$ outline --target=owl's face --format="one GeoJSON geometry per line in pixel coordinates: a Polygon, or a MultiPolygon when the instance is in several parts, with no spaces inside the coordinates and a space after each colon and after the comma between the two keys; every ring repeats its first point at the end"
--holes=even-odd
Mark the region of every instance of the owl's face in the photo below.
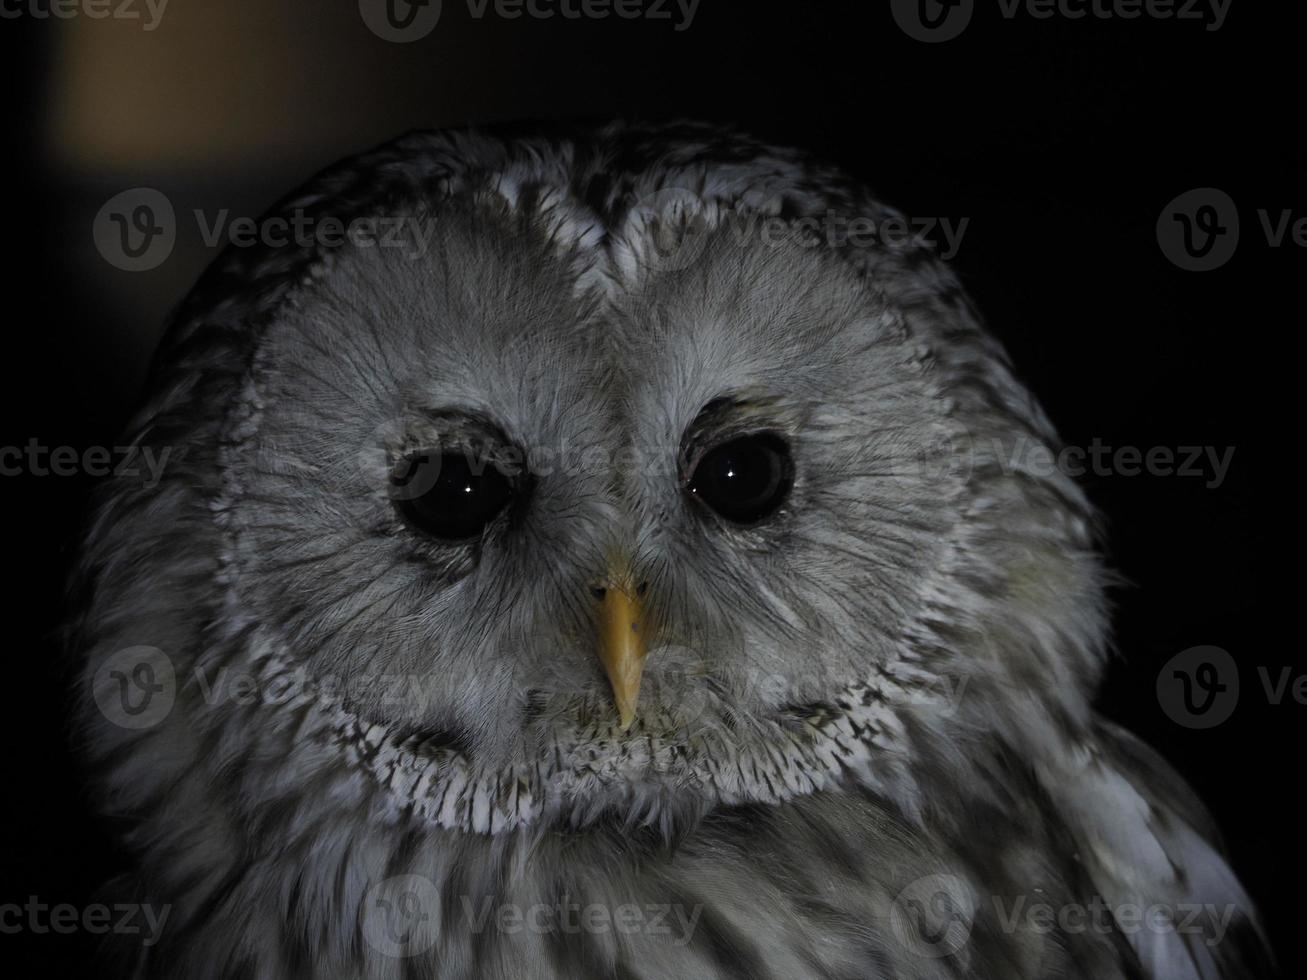
{"type": "Polygon", "coordinates": [[[192,452],[156,501],[123,495],[117,505],[141,516],[103,525],[105,553],[130,554],[155,593],[124,580],[101,603],[153,603],[156,640],[193,667],[253,670],[262,680],[307,676],[310,695],[292,704],[187,708],[216,742],[284,760],[282,780],[370,769],[382,807],[413,807],[444,826],[491,830],[531,822],[547,811],[585,816],[607,807],[779,800],[831,785],[848,771],[916,806],[913,767],[1029,726],[1034,740],[1060,719],[1084,717],[1105,636],[1099,565],[1091,546],[1089,507],[1069,479],[1025,466],[1053,434],[947,271],[922,247],[857,249],[817,238],[795,216],[885,217],[892,214],[843,178],[792,153],[745,142],[721,150],[706,135],[645,145],[647,133],[616,128],[582,150],[567,142],[513,143],[463,136],[417,136],[323,179],[297,201],[332,219],[382,215],[424,235],[398,249],[370,240],[327,250],[229,256],[195,292],[176,327],[144,438],[185,440],[192,452]],[[156,536],[186,533],[190,549],[155,546],[156,536]]]}
{"type": "Polygon", "coordinates": [[[423,219],[435,238],[423,256],[375,247],[343,251],[265,333],[247,397],[260,405],[257,422],[229,455],[240,601],[315,676],[334,679],[360,716],[407,732],[442,733],[482,761],[543,752],[559,725],[611,739],[658,737],[688,745],[703,734],[788,724],[892,661],[941,555],[964,476],[948,460],[958,427],[896,313],[837,258],[790,240],[761,242],[725,225],[692,241],[696,261],[607,278],[602,290],[579,283],[576,266],[592,258],[550,244],[542,220],[486,205],[452,204],[423,219]]]}

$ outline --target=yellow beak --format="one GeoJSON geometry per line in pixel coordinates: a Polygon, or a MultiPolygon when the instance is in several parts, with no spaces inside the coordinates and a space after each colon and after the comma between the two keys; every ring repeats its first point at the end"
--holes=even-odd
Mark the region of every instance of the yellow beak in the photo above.
{"type": "Polygon", "coordinates": [[[601,601],[599,632],[599,654],[612,688],[622,731],[627,730],[634,719],[646,654],[642,603],[638,593],[624,577],[605,587],[601,601]]]}

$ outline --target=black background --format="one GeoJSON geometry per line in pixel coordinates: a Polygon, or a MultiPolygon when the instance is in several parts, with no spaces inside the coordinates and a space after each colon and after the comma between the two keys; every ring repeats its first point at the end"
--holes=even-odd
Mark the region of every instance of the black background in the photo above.
{"type": "MultiPolygon", "coordinates": [[[[932,46],[904,36],[883,3],[771,5],[704,0],[688,30],[648,22],[474,21],[453,1],[429,41],[388,46],[363,29],[354,4],[277,4],[281,34],[240,36],[271,80],[255,94],[284,125],[275,147],[233,130],[241,162],[175,165],[165,158],[109,167],[60,164],[48,138],[66,23],[28,18],[0,20],[7,133],[3,254],[3,445],[112,446],[134,403],[164,314],[215,253],[184,249],[164,273],[132,275],[91,261],[91,217],[113,192],[140,185],[164,187],[180,205],[228,206],[253,215],[315,169],[408,127],[508,121],[519,118],[692,117],[738,124],[769,140],[805,146],[842,165],[910,215],[971,219],[954,265],[1069,445],[1236,447],[1227,480],[1117,475],[1085,478],[1087,492],[1106,515],[1112,563],[1131,584],[1115,593],[1118,648],[1099,705],[1172,759],[1215,812],[1240,875],[1263,908],[1285,975],[1301,975],[1295,920],[1302,913],[1299,809],[1305,705],[1268,703],[1254,670],[1305,669],[1297,635],[1301,570],[1297,412],[1303,249],[1269,247],[1259,229],[1257,209],[1307,211],[1301,180],[1302,30],[1283,5],[1236,0],[1219,32],[1188,21],[1000,18],[996,0],[978,0],[975,21],[961,38],[932,46]],[[1179,651],[1202,643],[1224,647],[1240,662],[1245,692],[1232,719],[1209,732],[1179,727],[1160,709],[1154,690],[1159,668],[1179,651]],[[1244,230],[1238,253],[1223,269],[1183,272],[1160,252],[1154,225],[1167,202],[1193,187],[1220,187],[1238,203],[1244,230]],[[332,99],[311,97],[330,80],[332,99]]],[[[90,818],[65,719],[66,674],[56,642],[63,576],[85,514],[86,477],[0,477],[5,523],[3,805],[0,809],[0,901],[88,902],[94,887],[121,865],[105,828],[90,818]]],[[[0,935],[0,961],[32,971],[87,968],[88,936],[0,935]]],[[[239,72],[155,78],[160,91],[183,84],[220,95],[242,86],[239,72]]],[[[174,0],[150,43],[164,47],[188,0],[174,0]]]]}

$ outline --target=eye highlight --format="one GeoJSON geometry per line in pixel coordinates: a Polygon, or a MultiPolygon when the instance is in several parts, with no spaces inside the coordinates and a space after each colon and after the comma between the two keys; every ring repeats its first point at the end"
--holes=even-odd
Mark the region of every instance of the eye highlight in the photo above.
{"type": "Polygon", "coordinates": [[[787,499],[793,485],[794,469],[788,444],[776,433],[764,432],[737,437],[708,450],[699,457],[685,487],[688,493],[728,521],[741,526],[756,524],[773,514],[787,499]]]}
{"type": "Polygon", "coordinates": [[[470,457],[468,453],[423,451],[410,454],[398,460],[392,470],[390,494],[400,514],[410,526],[444,542],[460,543],[475,539],[515,496],[515,488],[509,478],[486,457],[470,457]]]}

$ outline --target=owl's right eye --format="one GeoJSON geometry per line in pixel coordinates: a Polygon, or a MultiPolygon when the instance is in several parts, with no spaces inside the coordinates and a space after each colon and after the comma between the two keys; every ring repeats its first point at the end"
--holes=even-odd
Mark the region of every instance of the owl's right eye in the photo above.
{"type": "Polygon", "coordinates": [[[391,474],[391,496],[404,520],[411,526],[439,540],[451,543],[463,543],[477,538],[497,515],[502,512],[514,496],[514,484],[491,460],[461,452],[417,452],[399,459],[391,474]]]}

